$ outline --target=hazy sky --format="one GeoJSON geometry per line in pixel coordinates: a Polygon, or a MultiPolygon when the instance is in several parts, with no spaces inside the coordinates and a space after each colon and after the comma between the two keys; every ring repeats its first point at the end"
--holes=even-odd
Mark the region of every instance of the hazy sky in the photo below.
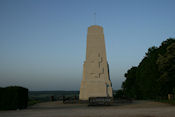
{"type": "Polygon", "coordinates": [[[97,0],[0,0],[0,87],[3,87],[11,85],[18,85],[26,87],[30,90],[79,90],[82,78],[83,64],[84,60],[85,60],[87,28],[94,23],[94,12],[96,12],[96,19],[97,25],[103,26],[105,37],[107,57],[109,63],[111,79],[113,85],[113,89],[117,89],[121,87],[122,80],[125,80],[124,73],[130,68],[139,64],[139,63],[143,58],[148,48],[155,45],[158,46],[165,40],[170,37],[175,37],[175,0],[97,0]]]}

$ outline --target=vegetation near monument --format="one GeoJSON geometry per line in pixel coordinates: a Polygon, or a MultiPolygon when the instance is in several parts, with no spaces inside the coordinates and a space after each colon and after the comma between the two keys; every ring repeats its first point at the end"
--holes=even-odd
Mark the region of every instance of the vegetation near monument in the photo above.
{"type": "Polygon", "coordinates": [[[175,94],[175,39],[171,38],[170,38],[165,41],[163,41],[159,48],[154,46],[148,49],[148,51],[145,55],[145,56],[138,66],[135,66],[129,69],[125,75],[126,79],[123,83],[122,85],[123,91],[123,95],[130,98],[141,99],[166,99],[168,94],[175,94]]]}
{"type": "Polygon", "coordinates": [[[27,108],[28,98],[28,89],[22,87],[16,86],[9,86],[11,87],[1,88],[0,89],[0,110],[18,109],[20,109],[27,108]]]}

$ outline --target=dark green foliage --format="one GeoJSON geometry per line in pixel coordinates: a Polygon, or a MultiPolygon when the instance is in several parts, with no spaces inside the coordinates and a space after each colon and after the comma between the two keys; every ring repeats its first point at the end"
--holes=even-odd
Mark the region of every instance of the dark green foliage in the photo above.
{"type": "Polygon", "coordinates": [[[157,61],[158,67],[159,70],[161,74],[159,80],[161,82],[162,86],[161,88],[163,93],[167,94],[170,93],[172,94],[175,93],[175,43],[173,43],[169,46],[168,46],[166,50],[167,50],[165,54],[161,55],[159,55],[159,57],[157,61]],[[167,84],[169,85],[166,85],[167,84]]]}
{"type": "Polygon", "coordinates": [[[136,99],[137,88],[136,79],[136,75],[137,67],[132,67],[130,70],[129,69],[125,75],[125,77],[128,79],[124,82],[123,82],[122,86],[124,91],[124,95],[127,97],[135,97],[136,99]]]}
{"type": "Polygon", "coordinates": [[[139,99],[149,99],[162,98],[167,97],[168,92],[169,93],[173,93],[173,92],[175,88],[175,45],[175,39],[167,39],[166,41],[162,42],[161,46],[157,48],[157,47],[154,46],[148,49],[148,51],[143,59],[137,67],[132,67],[125,75],[126,79],[123,83],[122,87],[126,96],[139,99]]]}
{"type": "Polygon", "coordinates": [[[121,88],[119,91],[118,89],[115,93],[114,98],[117,99],[121,99],[126,98],[124,96],[124,92],[121,88]]]}
{"type": "Polygon", "coordinates": [[[175,105],[175,100],[154,100],[157,102],[167,103],[170,104],[175,105]]]}
{"type": "Polygon", "coordinates": [[[28,97],[28,89],[22,87],[14,86],[10,86],[12,87],[0,88],[0,109],[2,110],[17,109],[22,109],[27,107],[28,97]]]}
{"type": "Polygon", "coordinates": [[[28,106],[30,106],[34,105],[38,103],[39,103],[41,102],[37,100],[33,100],[29,99],[28,102],[28,106]]]}

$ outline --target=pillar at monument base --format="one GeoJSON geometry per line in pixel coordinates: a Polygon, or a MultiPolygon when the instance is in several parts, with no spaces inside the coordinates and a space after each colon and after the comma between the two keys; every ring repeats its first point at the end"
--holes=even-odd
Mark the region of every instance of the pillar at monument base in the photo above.
{"type": "Polygon", "coordinates": [[[107,89],[106,84],[104,81],[100,81],[96,80],[98,81],[86,81],[82,82],[81,86],[82,84],[80,91],[81,89],[80,93],[81,92],[80,96],[80,100],[88,100],[89,97],[112,97],[112,96],[111,92],[109,95],[107,92],[107,90],[111,90],[109,91],[112,92],[112,87],[111,89],[107,89]]]}

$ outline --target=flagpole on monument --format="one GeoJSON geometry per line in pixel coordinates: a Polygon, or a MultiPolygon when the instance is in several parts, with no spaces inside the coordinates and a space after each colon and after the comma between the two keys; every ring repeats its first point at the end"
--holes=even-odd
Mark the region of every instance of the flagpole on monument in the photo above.
{"type": "Polygon", "coordinates": [[[96,25],[96,12],[94,12],[94,25],[96,25]]]}

